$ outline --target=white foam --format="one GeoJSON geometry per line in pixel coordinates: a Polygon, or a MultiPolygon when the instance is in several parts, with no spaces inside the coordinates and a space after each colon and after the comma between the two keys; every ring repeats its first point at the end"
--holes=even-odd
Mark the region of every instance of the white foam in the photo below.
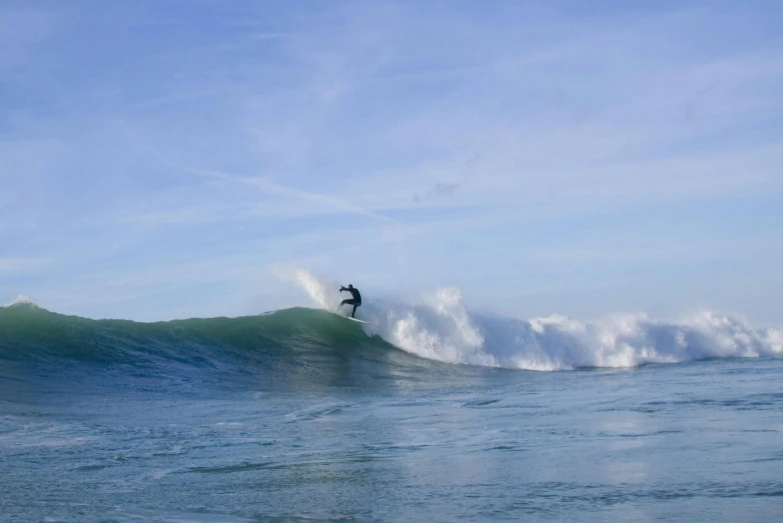
{"type": "MultiPolygon", "coordinates": [[[[527,320],[472,314],[464,306],[459,289],[449,288],[426,293],[416,304],[405,304],[387,301],[368,300],[360,310],[363,318],[374,323],[364,327],[368,333],[377,334],[390,343],[406,351],[423,357],[446,362],[545,371],[571,369],[583,367],[633,367],[647,363],[669,363],[716,357],[760,357],[783,356],[783,329],[757,328],[740,319],[705,311],[677,321],[654,320],[643,314],[617,314],[593,321],[580,321],[557,315],[527,320]]],[[[332,310],[339,304],[339,285],[332,281],[318,278],[305,269],[286,269],[286,279],[295,283],[321,308],[332,310]]]]}

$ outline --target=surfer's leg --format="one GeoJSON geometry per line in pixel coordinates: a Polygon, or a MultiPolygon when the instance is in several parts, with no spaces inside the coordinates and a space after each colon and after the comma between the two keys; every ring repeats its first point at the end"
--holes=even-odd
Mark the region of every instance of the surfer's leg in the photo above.
{"type": "Polygon", "coordinates": [[[349,305],[354,305],[354,309],[352,315],[353,318],[353,313],[355,313],[356,304],[355,300],[351,299],[345,299],[347,300],[343,300],[338,307],[338,311],[342,305],[348,304],[349,305]]]}
{"type": "Polygon", "coordinates": [[[353,319],[355,316],[356,309],[358,305],[359,304],[354,301],[353,306],[353,310],[351,316],[353,319]]]}

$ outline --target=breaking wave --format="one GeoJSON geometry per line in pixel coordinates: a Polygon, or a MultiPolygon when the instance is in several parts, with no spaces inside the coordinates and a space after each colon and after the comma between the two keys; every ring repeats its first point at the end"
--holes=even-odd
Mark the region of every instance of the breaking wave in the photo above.
{"type": "Polygon", "coordinates": [[[372,323],[364,325],[346,320],[333,313],[341,300],[338,284],[301,269],[287,269],[279,273],[304,291],[316,308],[291,308],[248,317],[195,319],[145,323],[122,320],[97,320],[51,313],[25,298],[0,308],[0,378],[12,380],[22,373],[56,377],[70,371],[107,373],[144,379],[163,377],[185,384],[195,382],[233,383],[242,380],[263,384],[352,385],[415,376],[416,381],[431,382],[420,372],[445,374],[463,372],[451,364],[541,371],[633,367],[649,363],[673,363],[713,358],[748,358],[783,356],[783,329],[755,327],[742,320],[707,311],[676,322],[653,319],[643,314],[619,314],[592,321],[580,321],[557,315],[527,320],[473,313],[465,307],[459,289],[449,288],[425,293],[415,304],[371,298],[359,310],[359,315],[372,323]]]}
{"type": "MultiPolygon", "coordinates": [[[[359,310],[362,318],[373,323],[364,327],[368,334],[378,336],[394,346],[421,357],[444,362],[543,371],[597,367],[608,368],[633,367],[649,363],[673,363],[712,358],[745,358],[783,356],[783,329],[755,327],[740,319],[705,311],[677,321],[656,320],[644,314],[615,314],[593,321],[580,321],[557,315],[527,320],[471,313],[464,305],[459,288],[446,288],[423,294],[416,304],[408,304],[391,301],[367,300],[359,310]]],[[[294,283],[307,294],[315,305],[326,310],[335,310],[340,301],[339,286],[336,282],[319,278],[302,268],[278,270],[280,276],[294,283]]]]}

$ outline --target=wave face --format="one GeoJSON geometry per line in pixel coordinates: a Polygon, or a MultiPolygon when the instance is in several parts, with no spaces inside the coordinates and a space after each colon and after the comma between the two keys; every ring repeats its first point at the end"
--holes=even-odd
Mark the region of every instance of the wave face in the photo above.
{"type": "MultiPolygon", "coordinates": [[[[702,312],[678,322],[654,320],[643,314],[617,314],[594,321],[579,321],[558,315],[528,320],[508,318],[471,313],[463,304],[459,289],[447,288],[426,294],[415,304],[367,300],[357,314],[372,323],[365,330],[412,354],[443,362],[542,371],[565,370],[580,368],[614,368],[633,367],[649,363],[672,363],[713,358],[752,357],[777,357],[783,355],[783,329],[756,328],[744,321],[710,312],[702,312]]],[[[280,276],[298,285],[319,308],[333,310],[340,304],[339,283],[315,277],[305,269],[279,269],[280,276]]]]}
{"type": "Polygon", "coordinates": [[[192,319],[153,323],[141,323],[124,320],[95,320],[52,313],[29,302],[0,308],[0,377],[12,381],[32,377],[79,381],[86,377],[106,378],[106,387],[121,386],[119,378],[156,380],[162,378],[184,385],[209,382],[219,387],[251,386],[255,385],[306,388],[334,385],[347,387],[398,378],[432,368],[435,362],[427,362],[394,348],[380,338],[367,336],[356,323],[322,310],[296,308],[277,311],[262,315],[237,318],[192,319]]]}

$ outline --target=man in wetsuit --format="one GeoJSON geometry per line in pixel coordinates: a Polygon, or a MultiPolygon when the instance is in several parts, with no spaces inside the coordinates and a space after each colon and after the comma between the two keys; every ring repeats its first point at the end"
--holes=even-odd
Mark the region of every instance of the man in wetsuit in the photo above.
{"type": "Polygon", "coordinates": [[[345,304],[353,305],[353,310],[351,316],[353,319],[355,316],[356,308],[362,304],[362,300],[359,291],[350,284],[346,287],[340,287],[340,292],[346,291],[351,293],[352,299],[343,300],[338,308],[345,304]]]}

